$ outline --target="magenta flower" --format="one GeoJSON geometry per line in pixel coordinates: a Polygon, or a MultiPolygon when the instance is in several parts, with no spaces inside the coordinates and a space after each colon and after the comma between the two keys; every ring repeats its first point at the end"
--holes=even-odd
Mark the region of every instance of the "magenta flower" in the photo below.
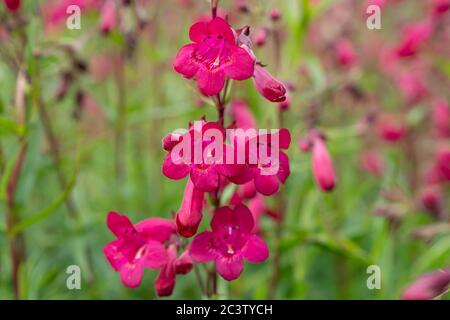
{"type": "Polygon", "coordinates": [[[356,64],[358,59],[357,55],[354,48],[352,44],[349,40],[345,39],[341,39],[336,43],[335,48],[335,53],[339,64],[345,67],[350,67],[356,64]]]}
{"type": "Polygon", "coordinates": [[[450,268],[445,270],[440,270],[430,273],[424,275],[419,278],[405,289],[402,295],[402,299],[407,300],[430,300],[436,298],[441,295],[445,293],[449,288],[450,282],[450,268]]]}
{"type": "Polygon", "coordinates": [[[167,263],[167,255],[163,243],[168,240],[171,234],[175,232],[175,224],[171,221],[159,218],[151,218],[144,220],[134,226],[127,217],[114,212],[109,212],[107,219],[107,225],[117,239],[107,244],[104,248],[104,255],[115,271],[120,273],[121,280],[127,287],[134,288],[139,286],[143,277],[144,268],[159,269],[167,263]]]}
{"type": "Polygon", "coordinates": [[[118,10],[116,2],[113,0],[106,0],[102,7],[101,11],[100,30],[103,34],[107,34],[111,32],[116,26],[118,23],[119,16],[118,15],[118,10]]]}
{"type": "Polygon", "coordinates": [[[174,62],[174,69],[188,79],[195,78],[200,91],[206,96],[213,96],[218,94],[224,86],[226,77],[236,80],[245,80],[251,77],[254,71],[254,61],[247,51],[237,45],[237,40],[233,30],[226,21],[221,18],[217,17],[209,22],[198,22],[192,25],[189,32],[190,40],[194,42],[181,48],[174,62]]]}
{"type": "Polygon", "coordinates": [[[187,184],[184,191],[184,195],[181,206],[177,214],[176,218],[176,222],[179,234],[187,238],[192,236],[196,233],[202,218],[202,213],[204,198],[204,192],[200,191],[196,189],[191,179],[188,179],[187,184]]]}
{"type": "Polygon", "coordinates": [[[377,122],[377,131],[380,138],[386,141],[390,142],[394,142],[398,141],[404,137],[406,133],[406,129],[402,123],[390,115],[383,115],[377,122]]]}
{"type": "Polygon", "coordinates": [[[163,140],[163,147],[169,152],[165,158],[163,164],[162,171],[165,176],[171,179],[176,180],[182,179],[189,175],[196,188],[201,191],[206,192],[211,192],[216,191],[220,184],[220,176],[230,177],[236,175],[243,169],[242,166],[235,164],[226,164],[226,154],[232,154],[232,150],[227,152],[227,148],[232,148],[224,143],[221,157],[213,152],[210,154],[201,154],[197,158],[195,150],[200,145],[202,145],[202,150],[205,151],[212,142],[209,138],[205,137],[205,133],[210,129],[215,129],[219,132],[222,132],[222,141],[225,141],[225,136],[224,129],[217,123],[213,122],[203,123],[201,131],[193,127],[187,133],[182,136],[176,137],[172,135],[167,137],[163,140]],[[190,155],[182,154],[177,147],[184,143],[192,151],[190,155]]]}
{"type": "Polygon", "coordinates": [[[318,186],[324,191],[330,191],[334,189],[336,180],[333,165],[332,160],[328,152],[324,139],[318,135],[314,135],[312,139],[313,142],[312,147],[312,167],[315,180],[318,186]]]}
{"type": "Polygon", "coordinates": [[[10,11],[15,12],[20,9],[21,4],[21,0],[4,0],[4,2],[6,6],[10,11]]]}
{"type": "Polygon", "coordinates": [[[228,207],[219,208],[215,213],[211,223],[211,227],[212,231],[206,231],[196,236],[193,241],[189,250],[191,256],[193,260],[200,263],[204,263],[210,261],[215,261],[216,270],[225,280],[229,281],[237,279],[243,271],[244,258],[253,263],[260,263],[267,259],[269,255],[269,250],[264,240],[255,234],[251,233],[254,226],[254,221],[251,213],[249,209],[243,205],[239,205],[233,210],[228,207]]]}
{"type": "Polygon", "coordinates": [[[433,107],[432,114],[434,129],[438,137],[443,138],[450,138],[450,107],[446,100],[441,98],[442,99],[437,99],[433,101],[432,106],[433,107]]]}
{"type": "Polygon", "coordinates": [[[396,50],[399,57],[408,57],[416,55],[420,48],[430,37],[433,31],[433,27],[431,23],[427,21],[413,24],[410,24],[405,27],[403,31],[403,37],[401,41],[396,50]]]}
{"type": "Polygon", "coordinates": [[[264,46],[267,40],[269,31],[268,30],[266,27],[261,27],[263,28],[258,29],[254,35],[253,37],[253,41],[256,45],[257,46],[262,47],[260,46],[264,46]]]}
{"type": "Polygon", "coordinates": [[[281,102],[286,100],[286,89],[284,85],[279,81],[272,76],[266,69],[256,64],[254,71],[253,81],[256,88],[259,93],[268,100],[272,102],[281,102]]]}
{"type": "Polygon", "coordinates": [[[177,248],[175,244],[171,244],[167,249],[167,263],[162,267],[160,272],[155,281],[155,289],[159,297],[160,296],[170,296],[172,293],[175,286],[177,274],[185,274],[192,270],[193,266],[192,260],[187,252],[185,252],[177,259],[177,248]]]}
{"type": "MultiPolygon", "coordinates": [[[[288,149],[291,141],[290,133],[287,129],[283,128],[275,134],[259,135],[256,140],[257,149],[252,152],[252,148],[246,147],[246,151],[247,163],[245,169],[238,174],[229,177],[230,181],[240,185],[253,180],[256,190],[260,193],[267,196],[271,195],[278,191],[280,185],[285,183],[290,174],[290,169],[289,158],[284,152],[279,149],[288,149]],[[274,138],[278,138],[278,148],[276,148],[271,144],[274,138]],[[252,159],[257,159],[257,163],[253,163],[252,159]]],[[[252,141],[247,141],[247,145],[251,145],[252,141]]]]}
{"type": "Polygon", "coordinates": [[[433,13],[438,16],[440,16],[444,14],[448,11],[450,10],[450,0],[434,0],[433,3],[433,13]]]}

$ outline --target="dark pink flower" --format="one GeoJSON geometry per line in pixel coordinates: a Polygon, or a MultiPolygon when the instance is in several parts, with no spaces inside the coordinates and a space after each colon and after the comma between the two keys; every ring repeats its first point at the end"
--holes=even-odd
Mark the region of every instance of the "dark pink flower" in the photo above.
{"type": "Polygon", "coordinates": [[[167,263],[162,267],[160,272],[155,281],[155,289],[159,297],[160,296],[170,296],[172,293],[175,286],[176,280],[176,275],[181,274],[186,274],[192,270],[193,264],[191,258],[186,250],[178,259],[177,256],[177,248],[175,244],[171,244],[167,249],[167,263]]]}
{"type": "Polygon", "coordinates": [[[420,277],[416,280],[404,290],[402,295],[402,299],[407,300],[431,300],[439,296],[444,293],[449,289],[450,281],[450,269],[445,269],[426,274],[420,277]]]}
{"type": "Polygon", "coordinates": [[[4,2],[6,6],[10,11],[15,12],[15,11],[20,10],[19,9],[21,5],[21,0],[4,0],[4,2]]]}
{"type": "Polygon", "coordinates": [[[117,239],[107,244],[104,248],[104,254],[107,259],[115,271],[120,273],[122,282],[128,287],[133,288],[139,286],[143,277],[144,268],[159,269],[167,263],[167,257],[163,243],[168,240],[171,234],[175,232],[175,226],[172,221],[159,218],[151,218],[144,220],[134,226],[127,217],[118,214],[114,212],[109,212],[107,219],[107,225],[117,239]]]}
{"type": "Polygon", "coordinates": [[[284,85],[279,81],[272,76],[266,69],[256,64],[254,71],[253,81],[256,88],[259,93],[268,100],[272,102],[283,102],[286,98],[286,89],[284,85]]]}
{"type": "Polygon", "coordinates": [[[116,1],[112,0],[106,0],[101,10],[100,30],[103,34],[107,34],[109,33],[115,28],[118,23],[119,16],[118,15],[118,10],[117,6],[116,1]]]}
{"type": "Polygon", "coordinates": [[[437,217],[440,217],[442,205],[442,193],[439,187],[435,185],[430,185],[432,186],[428,186],[421,190],[420,195],[420,201],[423,208],[428,211],[432,214],[437,217]]]}
{"type": "Polygon", "coordinates": [[[248,106],[244,101],[240,100],[236,100],[231,103],[231,114],[233,119],[234,119],[236,127],[244,129],[255,128],[256,128],[256,121],[253,115],[248,106]]]}
{"type": "Polygon", "coordinates": [[[432,106],[433,110],[432,111],[432,115],[434,127],[437,136],[441,138],[450,138],[450,107],[445,99],[437,99],[433,101],[432,106]]]}
{"type": "Polygon", "coordinates": [[[335,43],[335,52],[337,60],[341,65],[346,67],[350,67],[356,64],[358,59],[356,52],[352,44],[349,40],[345,39],[341,39],[335,43]]]}
{"type": "Polygon", "coordinates": [[[227,164],[226,154],[234,154],[226,150],[232,147],[224,143],[221,144],[222,150],[222,155],[215,154],[214,141],[204,135],[211,129],[215,129],[217,132],[221,132],[223,143],[225,139],[224,129],[216,122],[209,122],[207,123],[203,121],[201,128],[191,127],[188,133],[178,137],[171,135],[163,139],[163,147],[169,151],[163,162],[162,172],[168,178],[176,180],[182,179],[189,175],[197,190],[205,192],[211,192],[216,191],[219,186],[220,176],[228,177],[236,175],[243,169],[241,165],[233,164],[227,164]],[[183,154],[183,147],[191,150],[190,155],[183,154]],[[206,150],[211,146],[211,154],[206,150]]]}
{"type": "Polygon", "coordinates": [[[333,165],[332,160],[328,152],[324,139],[318,135],[314,135],[312,139],[312,168],[316,183],[324,191],[330,191],[334,189],[336,180],[333,165]]]}
{"type": "Polygon", "coordinates": [[[254,225],[254,221],[251,213],[249,209],[243,205],[239,205],[233,210],[228,207],[219,208],[215,213],[211,223],[211,227],[212,231],[206,231],[196,236],[191,245],[189,251],[193,260],[200,263],[204,263],[210,261],[215,261],[216,270],[225,280],[229,281],[237,279],[243,271],[244,258],[253,263],[260,263],[267,259],[269,255],[269,250],[264,240],[252,232],[254,225]]]}
{"type": "Polygon", "coordinates": [[[433,31],[433,27],[431,23],[427,21],[421,22],[407,25],[403,31],[403,37],[401,41],[396,50],[399,57],[407,57],[414,56],[419,50],[422,45],[428,40],[431,35],[433,31]]]}
{"type": "Polygon", "coordinates": [[[450,149],[442,148],[437,151],[435,167],[439,176],[441,182],[446,182],[450,181],[450,149]]]}
{"type": "Polygon", "coordinates": [[[280,11],[276,8],[275,8],[273,9],[272,9],[270,13],[270,17],[272,21],[277,21],[281,19],[282,17],[282,15],[280,11]]]}
{"type": "Polygon", "coordinates": [[[440,16],[444,14],[448,11],[450,10],[450,0],[433,0],[433,13],[438,16],[440,16]]]}
{"type": "Polygon", "coordinates": [[[191,237],[196,233],[202,218],[202,214],[204,198],[204,192],[200,191],[196,189],[191,179],[188,179],[184,192],[184,194],[181,206],[177,214],[176,221],[179,234],[185,237],[191,237]]]}
{"type": "Polygon", "coordinates": [[[254,61],[247,51],[236,44],[237,40],[232,28],[221,18],[217,17],[208,23],[204,22],[198,22],[191,26],[189,33],[189,37],[194,43],[186,45],[180,49],[174,63],[174,70],[189,79],[195,78],[199,88],[202,93],[207,96],[212,96],[218,94],[224,86],[226,77],[236,80],[245,80],[251,77],[254,71],[254,61]]]}
{"type": "Polygon", "coordinates": [[[406,130],[403,124],[398,120],[393,117],[388,115],[384,115],[378,120],[377,125],[377,131],[380,138],[386,141],[390,142],[394,142],[398,141],[404,137],[406,133],[406,130]]]}
{"type": "MultiPolygon", "coordinates": [[[[237,184],[243,184],[253,180],[256,190],[260,193],[268,196],[273,194],[278,191],[280,185],[285,183],[290,174],[290,166],[288,157],[281,149],[288,149],[290,144],[291,139],[289,131],[284,128],[273,134],[259,135],[254,139],[247,141],[246,154],[246,167],[239,174],[229,177],[230,181],[237,184]],[[278,139],[278,148],[275,148],[272,144],[273,139],[278,139]],[[253,148],[247,147],[255,143],[257,147],[255,150],[248,150],[253,148]],[[256,164],[250,159],[257,159],[256,164]]],[[[235,148],[240,149],[239,146],[235,148]]]]}

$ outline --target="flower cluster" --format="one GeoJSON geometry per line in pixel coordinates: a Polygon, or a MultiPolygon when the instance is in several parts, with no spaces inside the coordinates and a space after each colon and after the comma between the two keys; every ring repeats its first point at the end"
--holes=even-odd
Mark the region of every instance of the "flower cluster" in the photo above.
{"type": "Polygon", "coordinates": [[[216,122],[202,120],[191,123],[187,130],[180,130],[169,134],[162,140],[162,147],[167,152],[162,165],[162,173],[168,178],[174,180],[187,179],[181,204],[173,220],[151,218],[134,225],[125,217],[112,212],[108,216],[108,226],[118,239],[105,246],[105,255],[126,286],[135,287],[141,283],[143,268],[159,269],[160,273],[155,283],[157,295],[168,295],[172,293],[176,275],[189,272],[194,263],[213,262],[217,273],[227,281],[235,280],[242,274],[245,260],[252,263],[261,263],[269,257],[269,248],[260,234],[260,218],[264,214],[278,220],[279,214],[269,209],[263,197],[275,194],[290,176],[289,158],[285,152],[289,147],[291,139],[288,129],[266,130],[257,130],[255,119],[244,101],[236,100],[231,103],[229,114],[233,120],[227,127],[224,120],[229,81],[253,79],[257,91],[267,100],[280,103],[286,100],[286,90],[283,84],[272,76],[257,59],[253,52],[249,27],[235,30],[222,18],[214,15],[211,20],[194,23],[189,30],[189,38],[193,42],[182,47],[174,60],[174,70],[186,78],[195,80],[201,94],[212,98],[217,107],[219,118],[216,122]],[[198,232],[206,210],[212,214],[211,231],[198,232]],[[226,206],[222,196],[226,188],[237,189],[226,206]]]}

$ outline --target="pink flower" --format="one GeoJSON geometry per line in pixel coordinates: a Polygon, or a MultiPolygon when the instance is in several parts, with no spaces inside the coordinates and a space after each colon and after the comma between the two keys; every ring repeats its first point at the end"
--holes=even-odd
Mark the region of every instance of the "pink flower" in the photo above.
{"type": "Polygon", "coordinates": [[[224,86],[226,77],[236,80],[245,80],[251,77],[254,71],[254,61],[247,51],[236,44],[236,36],[232,29],[224,19],[217,17],[210,22],[199,22],[192,25],[189,32],[189,37],[194,43],[186,45],[180,49],[174,63],[174,70],[189,79],[195,78],[199,88],[202,93],[207,96],[212,96],[218,94],[224,86]]]}
{"type": "Polygon", "coordinates": [[[18,11],[21,5],[21,0],[4,0],[4,2],[6,6],[10,11],[14,12],[18,11]]]}
{"type": "Polygon", "coordinates": [[[450,10],[450,0],[434,0],[433,3],[433,13],[436,15],[442,15],[448,11],[450,10]]]}
{"type": "Polygon", "coordinates": [[[254,221],[251,213],[249,209],[243,205],[239,205],[233,210],[228,207],[219,208],[215,213],[211,223],[211,227],[212,231],[206,231],[201,233],[194,238],[189,251],[193,260],[200,263],[204,263],[210,261],[215,261],[216,270],[225,280],[229,281],[237,279],[243,271],[244,258],[253,263],[260,263],[267,259],[269,255],[269,250],[264,240],[255,234],[251,233],[254,226],[254,221]]]}
{"type": "Polygon", "coordinates": [[[450,181],[450,150],[442,148],[442,149],[438,150],[437,154],[436,155],[436,160],[435,167],[439,176],[441,182],[446,182],[450,181]]]}
{"type": "Polygon", "coordinates": [[[397,81],[398,85],[402,92],[405,99],[408,104],[413,105],[418,103],[428,95],[428,90],[425,85],[420,76],[412,73],[404,73],[398,77],[397,81]]]}
{"type": "Polygon", "coordinates": [[[77,5],[83,14],[86,9],[99,9],[104,0],[55,0],[55,1],[47,3],[43,5],[43,14],[45,18],[46,25],[53,26],[58,25],[67,19],[67,8],[72,5],[77,5]]]}
{"type": "Polygon", "coordinates": [[[222,132],[222,141],[225,141],[224,129],[217,122],[209,122],[207,123],[203,121],[201,129],[193,127],[185,134],[179,137],[177,141],[173,141],[173,136],[166,137],[163,141],[163,146],[169,152],[165,158],[163,164],[162,171],[165,176],[171,179],[176,180],[182,179],[189,175],[193,183],[198,190],[205,192],[211,192],[216,191],[219,186],[220,176],[228,177],[236,175],[242,170],[242,166],[234,164],[226,164],[226,154],[231,153],[226,150],[232,147],[223,143],[223,148],[222,157],[214,155],[211,149],[211,154],[206,152],[208,147],[214,142],[204,135],[210,128],[222,132]],[[178,150],[184,146],[191,151],[191,155],[181,154],[183,150],[178,150]],[[202,150],[196,152],[197,148],[202,150]],[[198,155],[195,153],[202,153],[198,155]]]}
{"type": "Polygon", "coordinates": [[[440,217],[441,212],[442,200],[442,193],[438,186],[432,185],[433,186],[428,186],[423,189],[420,194],[420,201],[423,208],[431,213],[437,217],[440,217]]]}
{"type": "Polygon", "coordinates": [[[177,260],[177,250],[176,245],[172,244],[167,248],[167,263],[162,267],[160,272],[155,281],[155,289],[159,297],[160,296],[170,296],[172,293],[175,286],[176,278],[176,274],[185,274],[192,270],[193,266],[192,260],[187,252],[184,252],[177,260]]]}
{"type": "Polygon", "coordinates": [[[405,27],[403,31],[403,37],[401,41],[396,50],[398,57],[408,57],[416,55],[422,45],[428,40],[431,35],[433,31],[433,27],[431,23],[427,21],[413,24],[410,24],[405,27]]]}
{"type": "Polygon", "coordinates": [[[384,168],[384,163],[383,159],[378,152],[370,150],[368,150],[361,154],[360,159],[360,164],[363,170],[372,174],[375,176],[381,176],[383,172],[384,168]]]}
{"type": "Polygon", "coordinates": [[[450,282],[450,269],[446,269],[444,270],[440,270],[430,273],[424,275],[419,278],[405,289],[402,295],[402,299],[407,300],[430,300],[435,298],[446,292],[448,290],[450,282]]]}
{"type": "Polygon", "coordinates": [[[258,65],[256,65],[254,69],[254,74],[253,78],[254,84],[258,92],[264,97],[268,100],[272,102],[281,102],[286,100],[286,89],[282,83],[276,79],[264,68],[258,65]]]}
{"type": "Polygon", "coordinates": [[[335,185],[335,175],[332,160],[328,152],[324,139],[318,135],[314,135],[312,139],[312,167],[315,180],[318,186],[324,191],[330,191],[334,189],[335,185]]]}
{"type": "Polygon", "coordinates": [[[202,218],[202,213],[204,198],[204,192],[200,191],[194,187],[194,185],[190,178],[188,179],[186,187],[184,191],[184,195],[181,206],[177,214],[176,220],[178,231],[182,236],[187,238],[192,236],[196,233],[202,218]]]}
{"type": "Polygon", "coordinates": [[[118,10],[116,2],[113,0],[106,0],[101,10],[100,30],[103,34],[107,34],[112,31],[111,30],[115,28],[118,23],[118,10]]]}
{"type": "Polygon", "coordinates": [[[233,119],[234,119],[236,127],[244,129],[255,128],[256,128],[256,121],[253,115],[248,106],[244,101],[240,100],[236,100],[231,103],[231,114],[233,119]]]}
{"type": "Polygon", "coordinates": [[[432,104],[433,109],[432,111],[432,115],[434,127],[437,136],[441,138],[450,138],[450,107],[446,100],[442,99],[435,99],[432,104]]]}
{"type": "Polygon", "coordinates": [[[270,15],[269,15],[272,21],[277,21],[281,19],[282,17],[282,15],[280,11],[276,8],[275,8],[271,10],[270,15]]]}
{"type": "Polygon", "coordinates": [[[268,30],[266,27],[262,27],[256,31],[253,37],[253,42],[258,46],[262,46],[266,43],[268,35],[268,30]]]}
{"type": "Polygon", "coordinates": [[[157,269],[163,267],[167,262],[167,256],[163,244],[175,230],[174,222],[159,218],[151,218],[144,220],[134,226],[127,217],[118,214],[114,212],[109,212],[107,219],[107,225],[117,239],[107,244],[104,248],[104,254],[111,265],[116,272],[120,272],[121,280],[127,287],[134,288],[140,285],[145,268],[157,269]]]}
{"type": "Polygon", "coordinates": [[[388,115],[384,115],[378,120],[377,125],[377,131],[380,138],[386,141],[390,142],[394,142],[398,141],[404,137],[406,133],[405,127],[399,121],[392,117],[388,115]]]}
{"type": "Polygon", "coordinates": [[[350,67],[356,64],[358,59],[354,48],[352,44],[349,40],[345,39],[341,39],[336,43],[335,47],[335,51],[336,57],[338,61],[341,65],[346,67],[350,67]]]}
{"type": "Polygon", "coordinates": [[[248,146],[255,142],[258,147],[250,153],[249,150],[253,148],[246,147],[246,167],[238,174],[227,178],[232,182],[238,184],[243,184],[253,180],[256,190],[260,193],[267,196],[271,195],[278,191],[280,185],[285,183],[290,174],[290,169],[289,158],[284,152],[279,149],[288,149],[291,141],[290,133],[287,129],[281,128],[278,133],[272,134],[260,135],[250,141],[247,141],[248,146]],[[272,144],[273,139],[278,139],[278,153],[272,144]],[[253,163],[250,159],[257,159],[257,163],[253,163]]]}

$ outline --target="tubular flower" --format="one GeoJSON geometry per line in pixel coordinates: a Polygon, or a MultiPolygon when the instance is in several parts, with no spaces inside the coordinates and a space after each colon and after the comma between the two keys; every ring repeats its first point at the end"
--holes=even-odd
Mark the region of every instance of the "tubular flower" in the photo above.
{"type": "Polygon", "coordinates": [[[189,32],[190,39],[194,43],[186,45],[180,49],[174,63],[174,70],[189,79],[195,78],[200,91],[206,96],[213,96],[218,94],[224,86],[226,77],[236,80],[245,80],[251,77],[254,72],[254,61],[247,51],[237,45],[237,40],[233,30],[226,21],[221,18],[217,17],[209,22],[198,22],[192,25],[189,32]]]}
{"type": "Polygon", "coordinates": [[[405,289],[402,295],[402,300],[430,300],[435,298],[446,292],[449,288],[450,282],[450,268],[445,270],[440,270],[430,273],[424,275],[419,278],[405,289]]]}
{"type": "Polygon", "coordinates": [[[159,218],[151,218],[144,220],[134,226],[127,217],[114,212],[110,212],[107,217],[107,225],[117,239],[107,244],[104,248],[104,255],[116,272],[120,272],[120,276],[122,281],[127,287],[134,288],[139,286],[142,279],[144,268],[159,269],[167,263],[167,255],[163,244],[176,229],[172,221],[159,218]]]}
{"type": "Polygon", "coordinates": [[[324,191],[330,191],[334,189],[335,185],[335,175],[332,160],[328,152],[324,139],[318,135],[313,136],[312,155],[312,164],[313,172],[317,185],[324,191]]]}
{"type": "Polygon", "coordinates": [[[215,261],[216,270],[225,280],[229,281],[237,279],[243,271],[244,259],[254,263],[260,263],[267,259],[269,255],[269,250],[264,240],[252,232],[254,225],[254,221],[251,213],[249,209],[243,205],[239,205],[233,210],[228,207],[224,207],[217,209],[211,222],[211,227],[212,231],[206,231],[196,236],[191,244],[189,252],[193,260],[200,263],[204,263],[210,261],[215,261]]]}
{"type": "Polygon", "coordinates": [[[177,214],[176,221],[178,232],[184,237],[190,237],[195,234],[200,223],[202,218],[202,213],[204,198],[204,192],[197,190],[194,185],[190,178],[188,179],[186,187],[184,191],[184,195],[182,203],[180,208],[177,214]]]}

